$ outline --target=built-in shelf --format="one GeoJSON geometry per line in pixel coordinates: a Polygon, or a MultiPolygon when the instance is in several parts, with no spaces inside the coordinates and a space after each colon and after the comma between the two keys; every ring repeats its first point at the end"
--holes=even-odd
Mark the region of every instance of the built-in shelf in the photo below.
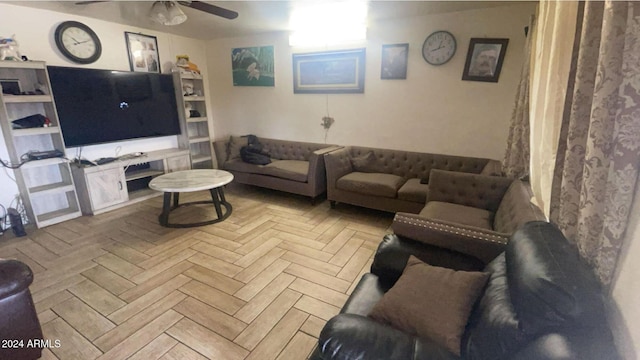
{"type": "Polygon", "coordinates": [[[193,138],[189,138],[189,143],[193,144],[194,143],[206,142],[210,140],[208,137],[195,137],[193,138]]]}
{"type": "Polygon", "coordinates": [[[51,127],[43,127],[23,129],[13,129],[13,135],[16,136],[31,136],[36,135],[55,134],[59,132],[59,128],[54,126],[49,126],[51,127]]]}
{"type": "Polygon", "coordinates": [[[126,174],[125,176],[127,181],[131,181],[134,180],[148,177],[152,177],[164,174],[164,171],[160,170],[149,169],[147,170],[143,170],[131,172],[126,174]]]}
{"type": "Polygon", "coordinates": [[[26,169],[40,167],[54,165],[58,164],[69,161],[63,158],[48,158],[50,159],[36,160],[32,160],[28,162],[21,166],[22,169],[26,169]]]}
{"type": "Polygon", "coordinates": [[[198,163],[212,160],[212,158],[211,156],[203,155],[192,155],[191,159],[192,163],[198,163]]]}
{"type": "Polygon", "coordinates": [[[74,191],[74,185],[62,182],[60,183],[56,183],[43,185],[30,188],[29,191],[32,195],[47,195],[53,193],[57,193],[70,191],[74,191]]]}
{"type": "Polygon", "coordinates": [[[78,217],[80,215],[80,211],[76,208],[66,208],[38,215],[37,216],[38,221],[41,225],[41,227],[50,225],[78,217]]]}
{"type": "Polygon", "coordinates": [[[39,103],[52,102],[52,98],[51,95],[8,95],[4,94],[4,103],[39,103]]]}
{"type": "Polygon", "coordinates": [[[205,101],[205,98],[202,96],[184,96],[184,100],[187,101],[205,101]]]}
{"type": "Polygon", "coordinates": [[[186,119],[187,123],[193,123],[208,122],[208,118],[206,117],[194,117],[186,119]]]}

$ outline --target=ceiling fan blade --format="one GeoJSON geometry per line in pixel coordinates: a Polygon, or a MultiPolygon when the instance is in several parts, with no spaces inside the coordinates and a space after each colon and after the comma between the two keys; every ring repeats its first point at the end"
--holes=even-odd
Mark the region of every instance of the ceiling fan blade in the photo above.
{"type": "Polygon", "coordinates": [[[79,1],[75,2],[75,5],[87,5],[95,3],[108,2],[106,1],[101,1],[97,0],[95,1],[79,1]]]}
{"type": "Polygon", "coordinates": [[[180,4],[186,6],[215,15],[220,16],[227,19],[234,19],[238,17],[238,13],[234,11],[200,1],[179,1],[180,4]]]}

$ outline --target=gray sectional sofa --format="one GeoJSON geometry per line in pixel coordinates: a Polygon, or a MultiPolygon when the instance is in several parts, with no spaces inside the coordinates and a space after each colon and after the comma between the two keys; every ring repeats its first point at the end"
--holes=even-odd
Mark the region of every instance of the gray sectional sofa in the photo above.
{"type": "Polygon", "coordinates": [[[266,165],[256,165],[243,162],[240,156],[240,150],[242,146],[247,144],[247,138],[243,136],[232,136],[226,139],[215,141],[214,146],[219,169],[231,172],[234,176],[234,181],[239,183],[257,186],[307,196],[314,202],[316,197],[326,192],[326,180],[324,159],[323,155],[327,152],[334,150],[338,147],[332,145],[263,138],[258,138],[265,152],[270,153],[271,163],[266,165]]]}
{"type": "Polygon", "coordinates": [[[482,158],[465,157],[353,146],[347,146],[325,154],[325,159],[327,178],[327,195],[332,207],[339,202],[391,212],[401,212],[418,213],[424,208],[429,190],[429,177],[431,169],[437,169],[468,173],[490,175],[500,175],[500,161],[482,158]]]}

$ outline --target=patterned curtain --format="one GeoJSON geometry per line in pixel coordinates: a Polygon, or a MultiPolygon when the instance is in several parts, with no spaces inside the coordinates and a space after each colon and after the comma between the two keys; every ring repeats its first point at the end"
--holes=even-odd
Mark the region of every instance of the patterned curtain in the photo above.
{"type": "Polygon", "coordinates": [[[530,62],[532,43],[531,39],[534,33],[535,20],[535,16],[531,16],[528,29],[529,29],[527,38],[525,42],[524,55],[524,62],[522,66],[520,81],[516,95],[515,107],[512,115],[511,122],[505,155],[502,166],[502,171],[505,176],[512,178],[518,178],[529,174],[530,152],[530,139],[529,106],[530,62]]]}
{"type": "Polygon", "coordinates": [[[567,238],[575,242],[584,258],[592,265],[603,284],[610,285],[621,247],[637,182],[640,163],[640,2],[607,1],[603,2],[585,2],[581,12],[581,32],[577,38],[576,61],[569,78],[572,93],[568,93],[560,138],[558,158],[562,158],[556,165],[551,197],[550,220],[558,225],[567,238]]]}

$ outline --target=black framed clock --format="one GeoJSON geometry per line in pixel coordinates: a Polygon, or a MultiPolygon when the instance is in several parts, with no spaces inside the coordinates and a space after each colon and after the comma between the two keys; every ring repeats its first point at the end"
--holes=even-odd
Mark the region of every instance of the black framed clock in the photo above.
{"type": "Polygon", "coordinates": [[[66,21],[59,24],[55,31],[55,42],[58,49],[65,57],[74,62],[81,64],[89,64],[94,62],[100,58],[102,49],[100,40],[95,32],[85,24],[75,21],[66,21]]]}
{"type": "Polygon", "coordinates": [[[432,65],[441,65],[447,63],[454,55],[456,51],[456,41],[454,36],[449,31],[435,31],[427,37],[423,45],[422,54],[426,62],[432,65]]]}

